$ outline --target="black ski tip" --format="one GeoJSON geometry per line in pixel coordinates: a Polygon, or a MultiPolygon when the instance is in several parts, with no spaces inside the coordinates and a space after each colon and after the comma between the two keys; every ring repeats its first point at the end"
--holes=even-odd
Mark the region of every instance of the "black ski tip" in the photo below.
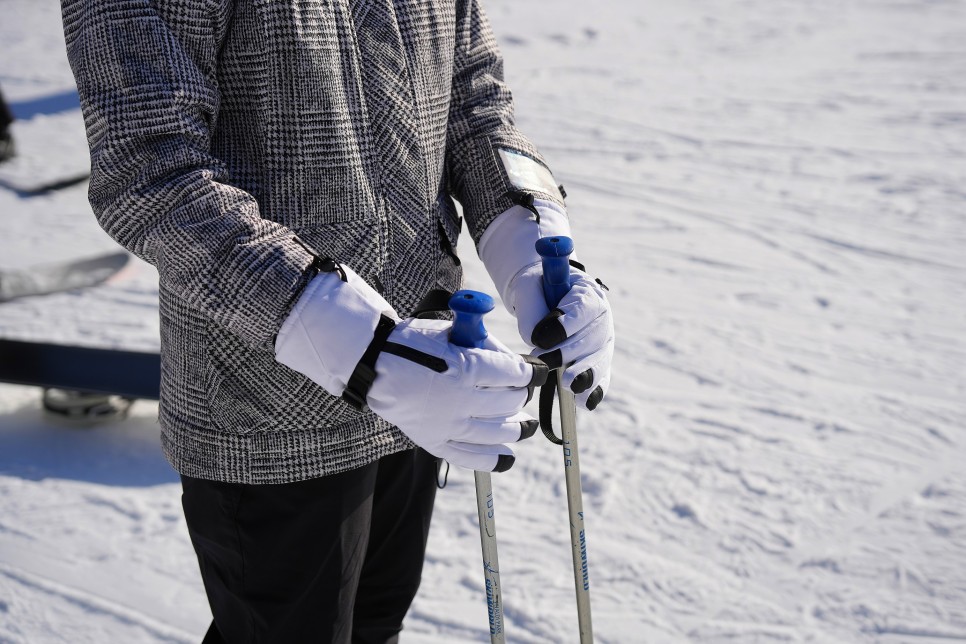
{"type": "Polygon", "coordinates": [[[520,422],[521,428],[521,433],[518,441],[520,441],[528,439],[534,435],[539,427],[539,421],[534,419],[520,422]]]}
{"type": "Polygon", "coordinates": [[[594,378],[593,377],[593,369],[588,369],[577,376],[571,384],[571,389],[574,394],[580,394],[587,390],[592,386],[594,378]]]}
{"type": "Polygon", "coordinates": [[[514,455],[500,454],[496,466],[493,470],[493,472],[498,473],[504,472],[510,469],[513,465],[515,461],[514,455]]]}
{"type": "Polygon", "coordinates": [[[15,181],[0,177],[0,188],[4,188],[13,192],[20,198],[27,198],[44,195],[49,193],[80,184],[90,179],[90,173],[80,174],[33,185],[20,185],[15,181]]]}
{"type": "Polygon", "coordinates": [[[555,309],[538,323],[534,329],[531,339],[533,344],[542,349],[549,349],[559,344],[567,339],[567,334],[565,329],[558,319],[564,315],[563,310],[555,309]]]}
{"type": "Polygon", "coordinates": [[[604,397],[604,391],[599,385],[589,397],[586,406],[588,410],[593,411],[600,403],[604,397]]]}

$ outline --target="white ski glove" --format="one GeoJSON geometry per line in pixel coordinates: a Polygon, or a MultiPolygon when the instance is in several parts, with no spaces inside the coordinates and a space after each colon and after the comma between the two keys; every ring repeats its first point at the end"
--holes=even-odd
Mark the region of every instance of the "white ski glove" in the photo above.
{"type": "Polygon", "coordinates": [[[372,411],[397,427],[421,448],[456,465],[482,471],[504,471],[514,464],[513,452],[506,444],[532,436],[539,422],[521,411],[532,395],[533,388],[545,382],[548,371],[544,364],[516,355],[491,336],[486,339],[484,348],[463,348],[449,343],[450,321],[411,319],[401,320],[391,306],[365,281],[344,265],[340,272],[322,272],[310,282],[280,329],[275,346],[276,360],[312,379],[333,395],[340,396],[359,407],[367,404],[372,411]],[[360,377],[370,388],[360,387],[360,377]]]}
{"type": "Polygon", "coordinates": [[[571,289],[552,312],[546,304],[542,285],[543,273],[541,259],[535,248],[536,241],[542,237],[571,236],[569,223],[564,209],[553,202],[534,199],[532,209],[518,205],[504,212],[487,227],[478,246],[479,254],[507,309],[517,319],[518,329],[523,340],[535,348],[532,354],[540,357],[552,369],[564,366],[563,381],[576,395],[577,403],[589,410],[596,409],[609,387],[615,334],[612,313],[602,284],[577,267],[571,267],[571,289]]]}

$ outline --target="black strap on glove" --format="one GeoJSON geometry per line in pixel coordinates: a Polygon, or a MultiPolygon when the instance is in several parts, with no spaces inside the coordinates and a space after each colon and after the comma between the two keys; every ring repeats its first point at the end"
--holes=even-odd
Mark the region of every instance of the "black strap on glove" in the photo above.
{"type": "MultiPolygon", "coordinates": [[[[396,325],[395,321],[383,314],[374,332],[374,336],[350,377],[346,388],[342,394],[342,399],[352,407],[360,411],[367,411],[367,396],[376,378],[376,362],[382,352],[393,354],[421,365],[440,373],[445,372],[448,367],[444,360],[398,343],[387,342],[396,325]]],[[[414,312],[414,317],[430,317],[426,314],[449,310],[448,303],[453,293],[440,289],[435,289],[427,293],[414,312]]],[[[331,264],[324,264],[330,270],[339,270],[338,264],[327,259],[331,264]]]]}
{"type": "Polygon", "coordinates": [[[346,388],[342,394],[342,399],[359,411],[366,411],[368,407],[366,401],[368,393],[376,377],[375,363],[386,345],[389,337],[396,325],[395,321],[382,314],[374,332],[374,336],[350,377],[346,388]]]}

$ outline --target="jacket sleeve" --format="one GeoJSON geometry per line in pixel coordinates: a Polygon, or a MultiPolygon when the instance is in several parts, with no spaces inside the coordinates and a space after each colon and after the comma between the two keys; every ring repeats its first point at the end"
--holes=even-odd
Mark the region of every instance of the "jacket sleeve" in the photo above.
{"type": "Polygon", "coordinates": [[[515,204],[508,193],[522,191],[563,205],[563,201],[541,156],[529,140],[514,125],[512,96],[503,78],[503,59],[479,0],[457,0],[456,33],[453,80],[447,136],[446,166],[450,191],[461,204],[472,236],[477,244],[488,225],[499,215],[515,204]],[[508,159],[521,165],[523,172],[515,172],[513,167],[508,167],[508,159]]]}
{"type": "Polygon", "coordinates": [[[161,288],[253,345],[268,347],[304,282],[312,256],[286,227],[262,218],[254,196],[231,185],[224,165],[210,153],[210,143],[220,104],[216,70],[219,46],[231,18],[230,0],[62,0],[62,7],[68,58],[78,86],[91,153],[90,203],[102,229],[127,249],[157,267],[161,288]]]}

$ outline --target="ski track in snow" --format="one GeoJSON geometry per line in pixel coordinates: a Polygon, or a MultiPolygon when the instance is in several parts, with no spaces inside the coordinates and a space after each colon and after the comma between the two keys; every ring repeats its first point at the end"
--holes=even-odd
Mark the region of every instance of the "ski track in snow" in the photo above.
{"type": "MultiPolygon", "coordinates": [[[[133,632],[124,635],[126,641],[149,639],[161,642],[190,642],[194,640],[192,636],[162,624],[138,612],[91,595],[90,588],[80,589],[72,588],[26,573],[0,566],[0,574],[6,582],[12,583],[11,594],[16,596],[18,603],[29,603],[43,608],[41,615],[51,609],[58,618],[68,618],[88,622],[105,621],[107,628],[88,641],[99,641],[96,636],[118,637],[125,629],[133,632]]],[[[45,615],[40,620],[49,630],[46,636],[62,636],[64,624],[58,620],[54,621],[45,615]]],[[[82,641],[86,638],[82,635],[73,641],[82,641]]],[[[25,612],[30,612],[32,608],[26,608],[25,612]]]]}
{"type": "MultiPolygon", "coordinates": [[[[562,0],[553,3],[486,2],[504,51],[521,127],[535,140],[564,184],[582,261],[609,285],[619,335],[612,388],[602,408],[578,419],[595,631],[599,642],[952,642],[966,640],[966,217],[966,4],[951,0],[812,2],[749,0],[591,4],[562,0]]],[[[40,416],[33,390],[0,385],[0,642],[175,642],[199,640],[210,618],[180,509],[178,484],[157,448],[156,406],[139,402],[130,421],[86,430],[66,428],[40,416]]],[[[493,479],[508,639],[514,642],[573,642],[578,638],[561,454],[538,437],[519,446],[517,466],[493,479]]],[[[404,642],[488,641],[472,475],[453,469],[438,502],[421,591],[406,622],[404,642]]],[[[0,336],[141,349],[157,349],[156,273],[141,262],[104,287],[2,304],[0,336]]],[[[81,186],[26,200],[0,189],[6,236],[0,242],[0,269],[112,251],[114,244],[98,229],[81,186]]],[[[36,111],[71,88],[55,4],[8,0],[1,29],[0,83],[8,100],[36,111]]],[[[25,143],[51,141],[31,167],[68,168],[85,155],[79,112],[75,109],[21,120],[14,133],[25,143]]],[[[460,246],[469,286],[493,291],[465,237],[460,246]]],[[[500,309],[487,319],[490,331],[514,346],[515,323],[500,309]]]]}

